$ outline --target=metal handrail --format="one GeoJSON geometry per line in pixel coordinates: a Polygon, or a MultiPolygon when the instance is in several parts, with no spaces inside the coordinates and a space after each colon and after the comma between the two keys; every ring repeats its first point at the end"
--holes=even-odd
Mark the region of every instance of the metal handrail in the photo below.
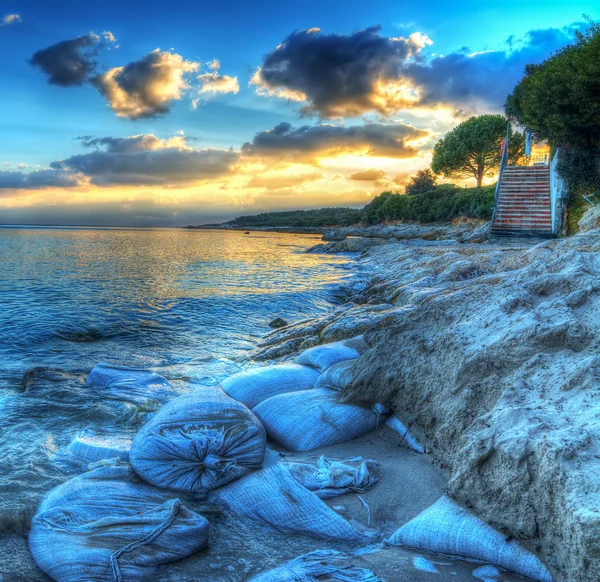
{"type": "Polygon", "coordinates": [[[534,154],[527,156],[523,156],[514,161],[513,165],[518,166],[525,166],[544,165],[548,166],[550,163],[549,157],[547,153],[542,154],[534,154]]]}
{"type": "Polygon", "coordinates": [[[508,160],[508,156],[510,133],[510,122],[507,121],[507,125],[506,138],[504,144],[500,165],[498,180],[495,191],[494,204],[492,219],[492,224],[494,223],[496,212],[498,205],[499,196],[502,176],[503,172],[508,160]]]}

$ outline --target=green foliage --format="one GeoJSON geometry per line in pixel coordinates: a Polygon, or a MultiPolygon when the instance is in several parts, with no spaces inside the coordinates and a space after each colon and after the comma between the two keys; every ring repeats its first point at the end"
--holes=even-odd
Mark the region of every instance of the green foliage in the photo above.
{"type": "Polygon", "coordinates": [[[558,170],[565,182],[569,193],[571,210],[575,211],[579,204],[578,199],[582,194],[590,194],[600,189],[600,25],[591,22],[589,29],[584,33],[578,33],[576,42],[565,47],[539,65],[529,65],[523,78],[508,98],[505,106],[507,114],[516,119],[520,124],[529,128],[538,139],[546,139],[554,148],[561,147],[558,170]]]}
{"type": "MultiPolygon", "coordinates": [[[[492,176],[498,172],[501,159],[501,145],[506,136],[506,121],[503,115],[486,114],[468,119],[460,124],[448,133],[435,145],[432,163],[432,169],[435,174],[441,174],[447,178],[453,179],[476,178],[477,186],[481,187],[483,177],[492,176]]],[[[526,138],[521,133],[513,133],[511,128],[509,144],[509,159],[515,159],[522,155],[526,138]]]]}
{"type": "Polygon", "coordinates": [[[418,221],[422,223],[451,220],[458,217],[466,217],[486,219],[491,219],[494,200],[495,186],[490,186],[479,188],[460,188],[450,184],[443,184],[421,195],[411,196],[388,192],[382,193],[364,208],[362,220],[365,224],[374,224],[387,221],[418,221]]]}
{"type": "Polygon", "coordinates": [[[517,120],[519,124],[530,129],[538,138],[547,140],[554,146],[579,149],[600,148],[600,25],[592,23],[587,32],[577,34],[576,42],[563,48],[539,65],[527,65],[525,75],[508,98],[505,106],[507,114],[517,120]]]}
{"type": "Polygon", "coordinates": [[[419,195],[430,191],[434,189],[436,185],[437,178],[433,172],[428,168],[424,170],[420,170],[414,175],[411,178],[405,189],[405,194],[410,195],[419,195]]]}
{"type": "Polygon", "coordinates": [[[228,223],[235,227],[277,227],[281,226],[296,227],[317,227],[340,226],[347,226],[359,223],[361,219],[362,211],[358,209],[346,208],[324,208],[312,210],[299,210],[279,212],[271,212],[238,217],[228,223]]]}
{"type": "Polygon", "coordinates": [[[561,149],[557,170],[559,174],[563,179],[569,196],[569,206],[571,207],[579,197],[597,192],[600,188],[600,149],[584,149],[575,148],[571,149],[561,149]]]}

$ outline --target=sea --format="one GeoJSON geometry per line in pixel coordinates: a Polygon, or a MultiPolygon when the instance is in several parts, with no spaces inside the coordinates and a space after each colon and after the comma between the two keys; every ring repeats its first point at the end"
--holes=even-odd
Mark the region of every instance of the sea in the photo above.
{"type": "MultiPolygon", "coordinates": [[[[44,493],[80,471],[64,451],[73,438],[83,432],[101,429],[131,437],[138,428],[139,416],[92,391],[84,381],[96,362],[148,368],[166,377],[178,393],[188,392],[198,385],[217,385],[225,377],[242,369],[273,318],[282,317],[291,322],[329,311],[339,300],[338,289],[351,274],[352,257],[304,253],[320,239],[314,235],[185,229],[1,227],[0,232],[0,548],[0,577],[1,581],[48,580],[34,565],[27,550],[26,535],[37,506],[44,493]]],[[[176,567],[155,575],[154,580],[244,580],[254,568],[251,548],[242,541],[256,538],[256,531],[244,536],[234,529],[218,527],[211,559],[198,562],[178,575],[176,567]]],[[[274,538],[268,563],[291,556],[300,549],[274,538]]],[[[263,545],[254,560],[265,564],[263,545]]]]}

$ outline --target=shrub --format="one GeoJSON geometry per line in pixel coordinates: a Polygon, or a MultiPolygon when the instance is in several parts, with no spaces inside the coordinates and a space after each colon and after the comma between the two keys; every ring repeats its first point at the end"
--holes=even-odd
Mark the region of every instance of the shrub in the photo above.
{"type": "Polygon", "coordinates": [[[445,184],[437,187],[433,190],[417,196],[410,196],[387,192],[381,194],[365,207],[363,214],[363,223],[372,224],[385,221],[416,221],[424,223],[442,221],[448,221],[458,217],[465,217],[487,219],[491,218],[494,199],[495,186],[489,186],[478,188],[463,189],[450,184],[445,184]]]}

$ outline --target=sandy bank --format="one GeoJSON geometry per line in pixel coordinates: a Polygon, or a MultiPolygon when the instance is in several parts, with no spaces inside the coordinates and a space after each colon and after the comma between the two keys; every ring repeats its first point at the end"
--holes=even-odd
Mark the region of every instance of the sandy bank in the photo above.
{"type": "Polygon", "coordinates": [[[365,332],[370,348],[354,365],[354,379],[345,396],[350,401],[387,402],[433,451],[433,459],[452,473],[448,492],[491,524],[514,537],[541,556],[559,580],[590,582],[600,580],[600,376],[598,360],[600,324],[600,231],[593,231],[569,239],[533,242],[470,244],[414,241],[394,242],[369,250],[359,262],[357,280],[347,288],[351,300],[327,316],[278,330],[267,337],[257,357],[270,358],[291,353],[303,345],[332,341],[365,332]]]}

